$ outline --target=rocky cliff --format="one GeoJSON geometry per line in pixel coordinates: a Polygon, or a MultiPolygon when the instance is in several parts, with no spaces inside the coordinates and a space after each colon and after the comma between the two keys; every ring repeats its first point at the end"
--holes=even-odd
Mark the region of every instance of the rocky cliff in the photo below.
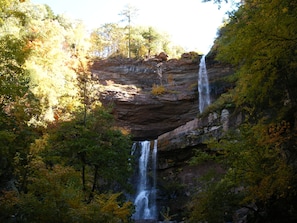
{"type": "MultiPolygon", "coordinates": [[[[160,135],[170,131],[196,118],[198,113],[198,97],[197,84],[199,64],[200,57],[194,57],[189,54],[184,54],[181,59],[161,60],[157,58],[148,60],[138,59],[140,60],[117,58],[95,61],[92,68],[93,77],[99,81],[103,88],[100,96],[100,100],[103,104],[113,106],[113,111],[118,125],[130,132],[135,140],[151,139],[155,139],[160,135]],[[162,86],[162,92],[153,92],[152,89],[162,86]]],[[[222,65],[206,59],[209,77],[211,93],[211,100],[214,100],[231,85],[223,79],[232,72],[232,68],[228,66],[222,65]]]]}
{"type": "Polygon", "coordinates": [[[236,127],[241,123],[243,118],[241,113],[236,113],[231,110],[224,109],[219,113],[213,112],[200,118],[196,118],[177,128],[169,132],[163,134],[158,137],[158,178],[159,198],[158,203],[161,210],[163,206],[170,209],[172,213],[177,213],[175,219],[181,221],[187,214],[187,206],[195,194],[201,190],[201,186],[199,182],[200,178],[211,171],[214,171],[218,173],[224,171],[221,166],[214,162],[202,162],[197,165],[190,165],[189,162],[195,154],[197,150],[202,151],[208,151],[206,145],[207,141],[211,139],[218,139],[229,130],[236,127]]]}
{"type": "MultiPolygon", "coordinates": [[[[137,60],[118,58],[96,61],[92,68],[93,77],[99,81],[102,86],[100,100],[104,105],[113,105],[113,111],[118,125],[127,130],[133,135],[134,140],[141,140],[158,139],[158,180],[158,205],[160,213],[164,210],[176,217],[172,218],[181,221],[185,215],[186,205],[199,187],[198,178],[211,169],[218,171],[224,171],[217,164],[209,162],[194,166],[190,166],[188,162],[198,149],[206,149],[205,141],[211,137],[219,137],[227,130],[241,122],[241,116],[232,114],[229,110],[224,109],[219,112],[199,116],[198,105],[198,96],[197,83],[200,57],[191,57],[191,54],[184,54],[182,58],[177,60],[162,61],[158,59],[144,60],[137,60]],[[164,86],[163,92],[154,92],[153,88],[159,86],[164,86]]],[[[210,84],[211,100],[214,101],[232,85],[224,79],[233,72],[231,67],[218,63],[211,59],[206,57],[206,62],[210,84]]]]}

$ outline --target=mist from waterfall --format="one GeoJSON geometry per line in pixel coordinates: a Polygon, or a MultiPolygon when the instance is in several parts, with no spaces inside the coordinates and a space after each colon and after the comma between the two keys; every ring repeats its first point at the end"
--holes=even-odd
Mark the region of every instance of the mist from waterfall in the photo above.
{"type": "Polygon", "coordinates": [[[156,191],[156,177],[157,155],[157,140],[155,140],[153,150],[151,151],[151,141],[143,141],[134,143],[132,147],[132,151],[134,150],[133,154],[137,148],[136,144],[138,143],[140,151],[140,154],[138,162],[138,169],[137,192],[134,201],[135,208],[135,212],[132,217],[133,219],[138,220],[153,219],[157,219],[156,191]]]}
{"type": "Polygon", "coordinates": [[[200,61],[198,77],[198,83],[199,101],[199,112],[201,113],[207,108],[210,103],[210,98],[209,85],[208,76],[205,59],[205,55],[203,55],[200,61]]]}

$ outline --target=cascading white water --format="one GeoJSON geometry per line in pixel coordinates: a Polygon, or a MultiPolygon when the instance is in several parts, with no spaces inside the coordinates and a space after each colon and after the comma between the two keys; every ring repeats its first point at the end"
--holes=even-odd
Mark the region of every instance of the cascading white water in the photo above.
{"type": "MultiPolygon", "coordinates": [[[[141,151],[138,164],[139,168],[137,191],[134,201],[135,208],[135,212],[132,218],[136,220],[143,219],[157,219],[156,192],[156,175],[157,153],[157,139],[154,142],[154,148],[151,154],[150,149],[150,141],[145,141],[139,142],[141,151]],[[149,173],[151,169],[151,173],[152,179],[149,178],[149,173]]],[[[134,149],[134,144],[133,147],[134,149]]]]}
{"type": "Polygon", "coordinates": [[[153,181],[151,193],[152,203],[152,213],[155,219],[156,217],[157,219],[157,207],[156,203],[157,187],[157,177],[156,173],[157,167],[157,140],[154,140],[154,146],[152,156],[152,173],[153,181]]]}
{"type": "Polygon", "coordinates": [[[203,55],[200,61],[198,79],[198,83],[199,101],[199,111],[201,114],[210,103],[209,85],[208,76],[205,59],[205,55],[203,55]]]}

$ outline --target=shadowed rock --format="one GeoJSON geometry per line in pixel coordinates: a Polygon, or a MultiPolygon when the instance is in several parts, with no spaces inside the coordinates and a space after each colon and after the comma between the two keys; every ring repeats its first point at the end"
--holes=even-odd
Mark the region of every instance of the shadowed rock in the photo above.
{"type": "MultiPolygon", "coordinates": [[[[195,118],[199,112],[198,109],[198,98],[197,83],[199,64],[199,59],[183,58],[179,60],[175,59],[161,62],[155,59],[145,60],[141,60],[117,58],[95,61],[92,68],[93,78],[97,79],[102,85],[102,91],[100,94],[100,101],[105,105],[112,105],[117,124],[121,127],[131,132],[135,140],[154,139],[164,133],[172,130],[195,118]],[[165,91],[161,94],[153,94],[152,91],[153,86],[160,86],[163,86],[165,91]]],[[[211,93],[211,100],[215,99],[230,86],[221,78],[233,72],[230,67],[222,66],[217,64],[213,64],[208,69],[211,93]]]]}

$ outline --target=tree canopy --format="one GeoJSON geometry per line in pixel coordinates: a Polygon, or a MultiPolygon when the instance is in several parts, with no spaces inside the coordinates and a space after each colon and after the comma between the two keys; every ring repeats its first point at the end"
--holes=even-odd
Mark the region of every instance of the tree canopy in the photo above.
{"type": "Polygon", "coordinates": [[[221,29],[221,37],[217,39],[218,49],[218,59],[230,62],[235,66],[239,67],[237,74],[238,82],[235,90],[238,94],[236,101],[238,105],[245,105],[256,112],[260,112],[267,108],[272,109],[281,114],[280,110],[295,106],[296,102],[296,74],[296,13],[297,7],[293,1],[280,1],[276,0],[271,2],[255,1],[246,1],[239,9],[231,15],[229,24],[221,29]]]}
{"type": "Polygon", "coordinates": [[[130,148],[131,144],[130,136],[117,129],[113,122],[113,118],[108,109],[101,107],[95,91],[97,86],[91,78],[90,67],[91,63],[90,42],[86,35],[86,31],[81,23],[72,21],[61,15],[55,15],[49,7],[44,5],[36,5],[26,1],[16,1],[0,0],[0,151],[0,222],[128,222],[133,210],[131,202],[125,201],[123,192],[129,190],[126,180],[131,170],[130,148]]]}
{"type": "Polygon", "coordinates": [[[296,189],[296,125],[297,121],[296,104],[297,69],[296,65],[297,39],[297,3],[292,0],[275,0],[271,1],[250,0],[244,1],[237,11],[232,12],[226,25],[220,29],[218,37],[211,52],[216,54],[217,60],[232,64],[236,71],[233,77],[236,86],[222,97],[226,104],[234,103],[235,107],[234,113],[241,112],[244,117],[243,123],[240,127],[226,135],[218,142],[209,142],[209,148],[217,154],[217,159],[225,168],[226,172],[216,181],[204,181],[205,188],[204,192],[197,195],[192,204],[192,223],[198,220],[210,222],[221,222],[227,212],[229,220],[240,221],[239,212],[246,212],[247,222],[295,222],[297,218],[296,189]]]}
{"type": "MultiPolygon", "coordinates": [[[[33,4],[29,1],[0,0],[0,222],[128,222],[133,210],[133,205],[125,200],[124,192],[130,191],[126,180],[131,171],[132,160],[130,156],[131,136],[123,133],[115,126],[109,109],[102,106],[99,100],[99,86],[92,78],[90,70],[93,59],[115,56],[145,58],[164,51],[171,56],[176,56],[184,50],[171,44],[169,36],[151,27],[133,26],[132,8],[125,9],[122,13],[129,25],[110,23],[102,25],[88,34],[83,24],[60,15],[55,15],[49,6],[33,4]]],[[[297,88],[297,4],[295,0],[243,0],[238,10],[231,12],[229,19],[220,30],[212,50],[217,60],[232,64],[236,71],[232,78],[236,85],[220,98],[221,107],[232,105],[235,114],[241,112],[244,118],[242,125],[226,134],[218,141],[211,141],[208,145],[212,155],[198,152],[192,163],[210,158],[220,163],[226,171],[219,176],[208,178],[201,182],[203,190],[195,196],[190,204],[189,221],[221,222],[236,218],[236,211],[246,209],[248,222],[297,222],[296,150],[297,116],[296,108],[297,88]]],[[[224,1],[215,0],[219,5],[224,1]]]]}

